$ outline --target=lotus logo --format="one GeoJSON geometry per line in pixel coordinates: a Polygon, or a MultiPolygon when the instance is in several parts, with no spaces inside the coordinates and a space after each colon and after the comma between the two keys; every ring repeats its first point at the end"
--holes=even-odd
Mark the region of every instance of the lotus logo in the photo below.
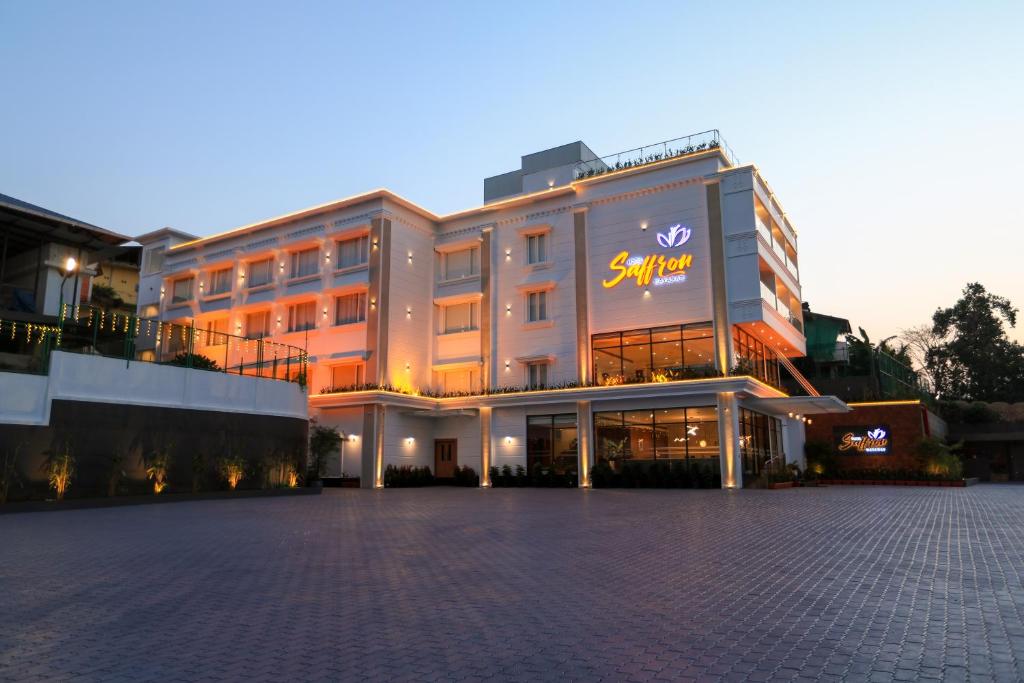
{"type": "Polygon", "coordinates": [[[679,224],[668,227],[668,233],[657,233],[657,240],[660,245],[665,248],[672,248],[680,246],[687,242],[691,238],[692,230],[679,224]]]}
{"type": "Polygon", "coordinates": [[[867,434],[869,438],[878,440],[885,439],[886,435],[886,431],[881,428],[877,428],[868,432],[867,434]]]}

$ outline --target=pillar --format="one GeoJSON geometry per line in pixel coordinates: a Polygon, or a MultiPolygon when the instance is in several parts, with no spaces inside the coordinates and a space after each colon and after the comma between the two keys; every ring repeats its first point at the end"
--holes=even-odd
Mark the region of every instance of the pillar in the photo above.
{"type": "Polygon", "coordinates": [[[360,484],[361,488],[383,488],[383,439],[384,417],[385,408],[381,405],[365,405],[363,419],[363,432],[361,440],[361,455],[360,484]]]}
{"type": "Polygon", "coordinates": [[[578,454],[578,484],[580,488],[589,488],[591,484],[591,473],[594,461],[594,455],[592,409],[590,401],[577,401],[577,432],[578,454]]]}
{"type": "Polygon", "coordinates": [[[731,489],[737,489],[743,487],[742,461],[739,440],[740,436],[739,421],[739,408],[735,392],[720,392],[717,397],[717,403],[720,451],[720,461],[722,488],[731,489]]]}
{"type": "Polygon", "coordinates": [[[490,475],[492,443],[492,408],[488,407],[481,407],[479,410],[479,416],[481,432],[481,465],[480,486],[486,488],[491,486],[490,475]]]}

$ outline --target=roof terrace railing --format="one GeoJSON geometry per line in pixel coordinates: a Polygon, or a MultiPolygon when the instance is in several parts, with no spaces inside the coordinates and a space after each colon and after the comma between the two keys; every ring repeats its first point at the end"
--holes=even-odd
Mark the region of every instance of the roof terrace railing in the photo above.
{"type": "Polygon", "coordinates": [[[173,323],[141,318],[133,314],[65,304],[56,326],[0,319],[0,370],[41,374],[48,374],[50,353],[55,350],[135,361],[148,362],[294,382],[305,385],[308,375],[308,355],[302,348],[265,339],[255,339],[173,323]]]}
{"type": "Polygon", "coordinates": [[[738,160],[717,129],[707,131],[665,141],[577,163],[574,167],[574,180],[580,180],[621,170],[640,167],[669,159],[678,158],[718,149],[733,166],[738,165],[738,160]]]}

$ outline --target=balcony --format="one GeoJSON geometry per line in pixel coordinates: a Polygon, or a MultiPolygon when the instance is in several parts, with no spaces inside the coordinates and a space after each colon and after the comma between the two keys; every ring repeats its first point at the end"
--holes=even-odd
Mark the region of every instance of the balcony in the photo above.
{"type": "Polygon", "coordinates": [[[766,284],[762,281],[760,284],[761,290],[761,298],[765,301],[773,308],[788,322],[797,330],[803,334],[803,329],[802,320],[794,316],[786,304],[782,302],[773,290],[766,284]]]}
{"type": "Polygon", "coordinates": [[[671,159],[680,158],[719,149],[732,167],[739,163],[731,149],[724,141],[717,128],[683,137],[656,143],[590,160],[581,161],[574,166],[573,175],[575,181],[623,170],[641,167],[671,159]]]}

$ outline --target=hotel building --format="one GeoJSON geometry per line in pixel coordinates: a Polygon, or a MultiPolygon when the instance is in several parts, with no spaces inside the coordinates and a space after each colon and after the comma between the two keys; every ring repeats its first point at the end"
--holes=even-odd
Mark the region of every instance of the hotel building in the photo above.
{"type": "Polygon", "coordinates": [[[307,347],[309,414],[345,433],[343,453],[327,466],[334,475],[359,476],[364,487],[381,487],[387,465],[429,466],[436,476],[450,476],[456,465],[472,467],[487,486],[489,467],[548,467],[575,474],[583,487],[598,462],[618,468],[626,461],[675,461],[720,469],[723,487],[738,487],[767,468],[802,459],[805,416],[848,409],[835,397],[789,397],[778,388],[789,358],[804,355],[797,233],[755,165],[738,165],[716,130],[601,159],[580,141],[522,157],[520,168],[485,180],[483,206],[440,216],[385,189],[376,190],[201,239],[167,228],[138,238],[144,247],[139,295],[140,315],[196,325],[198,351],[216,360],[234,352],[215,346],[218,331],[307,347]]]}

